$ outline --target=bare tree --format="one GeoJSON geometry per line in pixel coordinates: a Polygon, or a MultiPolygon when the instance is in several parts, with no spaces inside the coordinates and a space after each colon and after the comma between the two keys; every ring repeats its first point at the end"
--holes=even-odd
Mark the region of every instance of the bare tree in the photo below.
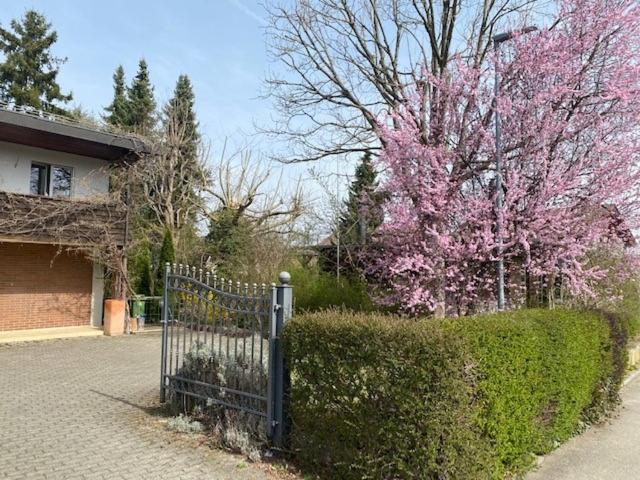
{"type": "MultiPolygon", "coordinates": [[[[375,131],[380,114],[401,105],[410,105],[409,99],[415,86],[424,85],[425,94],[437,99],[438,92],[423,81],[426,67],[435,76],[445,75],[453,54],[460,54],[469,62],[479,65],[487,54],[492,34],[511,15],[525,15],[550,3],[544,0],[303,0],[282,4],[272,3],[267,6],[270,22],[267,31],[270,54],[278,66],[278,71],[267,79],[267,92],[273,98],[280,117],[275,126],[267,131],[281,139],[291,153],[280,160],[291,162],[316,160],[331,156],[378,150],[380,143],[375,131]]],[[[429,112],[415,111],[414,115],[427,134],[424,118],[429,112]]]]}
{"type": "Polygon", "coordinates": [[[186,227],[195,225],[199,214],[204,207],[203,193],[210,180],[210,172],[206,164],[208,154],[207,149],[199,139],[194,137],[185,123],[180,121],[178,115],[169,113],[164,120],[162,129],[155,140],[151,140],[151,153],[140,160],[127,171],[121,183],[128,185],[131,202],[136,208],[137,219],[146,235],[155,232],[160,239],[165,229],[170,231],[177,246],[181,246],[181,235],[186,227]],[[184,147],[190,144],[196,144],[196,152],[184,147]]]}
{"type": "Polygon", "coordinates": [[[210,199],[204,212],[207,219],[213,219],[222,210],[232,211],[236,222],[243,218],[251,224],[252,231],[257,235],[262,235],[274,233],[284,235],[292,232],[295,222],[304,212],[304,204],[300,181],[291,186],[285,185],[282,169],[277,175],[271,166],[254,159],[250,150],[244,149],[227,157],[225,145],[220,161],[213,168],[213,181],[204,189],[210,199]]]}
{"type": "Polygon", "coordinates": [[[292,241],[297,234],[298,221],[306,209],[299,181],[288,182],[281,167],[278,173],[272,165],[253,158],[249,150],[244,149],[227,156],[225,147],[221,158],[212,169],[212,181],[206,190],[207,203],[203,213],[208,222],[209,231],[206,239],[208,263],[210,269],[242,278],[255,280],[270,281],[285,264],[291,252],[292,241]]]}

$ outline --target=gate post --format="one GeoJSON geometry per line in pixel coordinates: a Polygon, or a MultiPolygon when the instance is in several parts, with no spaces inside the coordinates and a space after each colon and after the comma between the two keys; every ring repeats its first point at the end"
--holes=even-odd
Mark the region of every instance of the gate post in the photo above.
{"type": "Polygon", "coordinates": [[[166,401],[166,383],[165,379],[167,358],[168,321],[169,316],[168,289],[168,279],[170,271],[170,263],[167,262],[165,265],[162,306],[162,329],[161,362],[161,372],[160,395],[160,402],[163,403],[166,401]]]}
{"type": "Polygon", "coordinates": [[[278,448],[283,446],[285,426],[284,403],[285,392],[288,388],[288,373],[285,368],[282,344],[282,334],[284,326],[291,317],[292,313],[292,289],[290,285],[291,277],[288,272],[280,272],[279,277],[280,285],[273,288],[272,296],[272,318],[270,336],[270,359],[268,417],[270,436],[274,446],[278,448]]]}

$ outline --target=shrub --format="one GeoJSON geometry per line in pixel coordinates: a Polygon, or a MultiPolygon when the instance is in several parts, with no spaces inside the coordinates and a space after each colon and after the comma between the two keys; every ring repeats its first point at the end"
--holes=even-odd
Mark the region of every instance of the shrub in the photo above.
{"type": "Polygon", "coordinates": [[[622,318],[614,313],[559,310],[524,310],[460,319],[409,321],[389,316],[331,311],[300,316],[290,321],[285,330],[285,349],[292,377],[289,404],[292,448],[303,465],[330,478],[499,478],[527,467],[535,454],[545,453],[588,423],[601,419],[616,404],[625,364],[626,329],[622,318]]]}
{"type": "Polygon", "coordinates": [[[356,311],[373,311],[373,305],[367,291],[366,283],[362,279],[345,276],[341,276],[339,280],[332,274],[325,272],[314,266],[290,265],[288,269],[291,275],[294,288],[294,307],[297,312],[312,312],[333,307],[346,308],[356,311]]]}
{"type": "Polygon", "coordinates": [[[628,334],[630,338],[637,337],[640,332],[640,286],[637,278],[628,278],[621,286],[622,295],[618,298],[618,302],[610,309],[622,317],[628,330],[628,334]]]}
{"type": "MultiPolygon", "coordinates": [[[[256,357],[251,361],[250,353],[245,359],[240,353],[236,358],[222,354],[217,351],[217,346],[210,347],[202,342],[198,341],[192,343],[190,348],[184,356],[184,362],[176,376],[201,382],[203,384],[193,384],[173,379],[177,391],[188,391],[196,396],[179,393],[174,393],[171,399],[174,407],[181,408],[185,414],[205,410],[207,419],[214,424],[218,433],[233,430],[228,438],[238,437],[238,431],[258,444],[266,443],[266,426],[263,418],[237,410],[221,406],[217,401],[228,403],[252,410],[260,409],[259,401],[223,390],[227,388],[256,395],[266,395],[268,384],[267,364],[265,359],[256,358],[259,354],[256,346],[256,357]],[[210,387],[210,383],[223,388],[210,387]]],[[[231,447],[235,448],[235,445],[225,445],[231,447]]],[[[227,439],[226,435],[220,438],[227,439]]]]}
{"type": "Polygon", "coordinates": [[[486,450],[478,428],[477,413],[463,345],[459,338],[435,324],[417,323],[386,316],[347,313],[334,310],[295,318],[288,323],[284,340],[292,378],[292,387],[288,404],[291,418],[291,440],[293,449],[304,466],[329,478],[353,479],[368,478],[481,478],[486,450]]]}
{"type": "Polygon", "coordinates": [[[477,392],[484,409],[480,418],[484,435],[492,442],[494,461],[494,475],[499,477],[506,471],[519,470],[528,465],[535,454],[545,453],[574,433],[584,421],[597,421],[608,409],[611,403],[597,399],[608,397],[609,385],[613,370],[613,359],[608,324],[601,315],[591,312],[559,310],[524,310],[445,321],[447,326],[461,335],[466,341],[470,354],[476,362],[477,392]]]}
{"type": "Polygon", "coordinates": [[[204,427],[200,421],[194,420],[187,416],[181,414],[177,416],[170,418],[167,423],[167,429],[173,431],[184,433],[201,433],[204,431],[204,427]]]}

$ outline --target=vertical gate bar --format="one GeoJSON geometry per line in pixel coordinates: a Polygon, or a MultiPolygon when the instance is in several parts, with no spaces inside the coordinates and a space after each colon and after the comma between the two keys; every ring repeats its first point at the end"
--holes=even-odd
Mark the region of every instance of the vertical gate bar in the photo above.
{"type": "MultiPolygon", "coordinates": [[[[249,312],[250,306],[249,291],[249,287],[248,283],[244,283],[244,293],[242,302],[243,304],[242,308],[243,312],[243,330],[247,331],[248,330],[250,331],[248,326],[249,320],[249,312]]],[[[246,333],[243,333],[243,363],[247,364],[246,363],[246,348],[247,338],[246,333]]]]}
{"type": "MultiPolygon", "coordinates": [[[[226,358],[229,362],[230,354],[229,356],[230,346],[230,341],[231,327],[230,323],[229,318],[232,313],[231,306],[232,308],[232,302],[229,295],[224,299],[225,305],[225,313],[226,337],[226,358]]],[[[227,283],[227,292],[232,294],[232,280],[229,279],[227,283]]]]}
{"type": "MultiPolygon", "coordinates": [[[[260,365],[259,375],[260,379],[260,384],[262,385],[264,381],[265,368],[264,349],[264,326],[270,324],[271,317],[270,317],[273,307],[271,304],[271,299],[267,297],[266,285],[262,282],[260,290],[260,315],[259,319],[260,325],[259,345],[260,365]]],[[[266,396],[270,395],[268,386],[266,392],[262,391],[261,394],[266,396]]],[[[267,382],[268,380],[268,362],[267,364],[267,382]]],[[[268,401],[266,406],[268,409],[268,401]]]]}
{"type": "Polygon", "coordinates": [[[207,346],[207,339],[209,328],[208,322],[209,318],[209,297],[210,291],[209,286],[210,274],[207,270],[205,273],[205,283],[207,287],[204,292],[204,305],[205,309],[204,316],[204,338],[203,343],[206,348],[207,346]]]}
{"type": "Polygon", "coordinates": [[[161,363],[161,373],[160,396],[160,402],[164,403],[166,400],[165,379],[167,360],[167,346],[168,312],[169,308],[168,297],[168,282],[170,265],[167,261],[165,265],[163,293],[163,318],[162,322],[163,324],[162,328],[161,363]]]}
{"type": "MultiPolygon", "coordinates": [[[[250,374],[251,382],[254,386],[256,381],[255,374],[255,346],[256,324],[256,315],[259,315],[256,302],[257,284],[253,283],[252,295],[251,300],[251,309],[252,313],[251,318],[251,355],[250,374]]],[[[259,410],[258,406],[254,400],[251,405],[254,410],[259,410]]],[[[259,384],[257,389],[256,387],[256,394],[261,394],[259,384]]]]}
{"type": "Polygon", "coordinates": [[[284,326],[292,314],[292,290],[290,284],[291,277],[289,273],[285,272],[280,272],[279,277],[280,285],[275,288],[276,296],[275,316],[272,330],[273,358],[269,360],[273,366],[273,372],[274,372],[272,384],[273,392],[273,413],[272,442],[276,448],[282,447],[284,442],[285,429],[284,406],[284,400],[285,392],[288,387],[288,376],[285,370],[284,358],[282,344],[282,335],[284,326]]]}
{"type": "MultiPolygon", "coordinates": [[[[235,314],[235,321],[234,344],[234,362],[238,369],[238,348],[240,325],[241,308],[240,291],[240,283],[238,280],[236,283],[236,298],[234,302],[235,314]]],[[[236,376],[236,388],[237,390],[240,384],[240,371],[236,376]]]]}
{"type": "MultiPolygon", "coordinates": [[[[169,338],[170,336],[169,345],[169,375],[172,375],[173,369],[173,362],[174,340],[174,328],[175,308],[174,311],[171,315],[170,319],[169,338]]],[[[175,275],[177,271],[177,266],[175,262],[173,264],[171,272],[175,275]]],[[[170,276],[169,282],[171,283],[175,282],[174,278],[170,276]]],[[[171,290],[171,285],[169,285],[168,290],[171,290]]]]}
{"type": "MultiPolygon", "coordinates": [[[[180,312],[182,320],[181,322],[182,326],[182,360],[179,364],[180,366],[184,366],[185,352],[186,354],[187,321],[185,321],[185,315],[183,312],[184,307],[186,302],[188,302],[189,295],[188,293],[180,292],[181,301],[179,302],[180,306],[180,312]]],[[[184,289],[188,291],[190,286],[189,275],[189,267],[190,266],[186,265],[185,275],[187,279],[184,285],[184,289]]],[[[188,317],[188,307],[186,314],[188,317]]]]}
{"type": "MultiPolygon", "coordinates": [[[[201,284],[202,280],[202,269],[198,269],[198,278],[199,284],[195,284],[198,288],[194,288],[194,292],[197,292],[196,296],[197,300],[197,308],[195,309],[197,318],[196,325],[196,344],[200,346],[200,334],[202,311],[202,303],[201,301],[203,293],[203,289],[201,284]]],[[[195,266],[194,269],[195,272],[195,266]]]]}
{"type": "MultiPolygon", "coordinates": [[[[193,335],[194,321],[193,316],[195,308],[196,286],[194,281],[196,277],[196,270],[195,266],[191,266],[191,270],[187,266],[187,273],[188,275],[192,272],[191,278],[188,290],[191,292],[188,294],[189,302],[188,312],[189,314],[189,352],[191,352],[193,344],[193,335]]],[[[186,350],[183,352],[186,353],[186,350]]]]}
{"type": "Polygon", "coordinates": [[[277,294],[276,285],[272,283],[271,290],[269,329],[269,341],[268,345],[269,351],[268,372],[267,383],[268,381],[267,420],[267,435],[273,442],[275,435],[275,422],[276,424],[274,405],[275,364],[273,360],[275,356],[275,339],[277,319],[277,294]]]}
{"type": "MultiPolygon", "coordinates": [[[[211,303],[212,317],[212,328],[211,347],[211,351],[215,353],[217,360],[219,366],[221,366],[220,359],[221,361],[220,350],[215,351],[215,336],[217,327],[216,322],[216,302],[218,301],[219,297],[217,290],[217,274],[214,273],[213,278],[212,305],[211,303]]],[[[211,383],[215,384],[219,384],[214,369],[212,369],[211,378],[211,383]]],[[[220,331],[218,331],[218,339],[220,339],[220,331]]]]}
{"type": "Polygon", "coordinates": [[[179,273],[180,277],[176,278],[176,287],[176,308],[177,320],[176,329],[175,370],[176,374],[180,368],[180,343],[182,339],[184,327],[182,325],[182,301],[185,294],[181,291],[181,284],[178,282],[183,282],[182,276],[183,272],[183,265],[179,263],[179,273]]]}

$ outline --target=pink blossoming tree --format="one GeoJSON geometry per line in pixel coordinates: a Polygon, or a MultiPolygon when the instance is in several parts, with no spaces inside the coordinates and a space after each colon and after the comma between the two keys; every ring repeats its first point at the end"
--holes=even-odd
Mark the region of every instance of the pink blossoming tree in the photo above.
{"type": "Polygon", "coordinates": [[[522,304],[530,279],[544,279],[548,287],[560,279],[573,296],[590,295],[592,282],[612,273],[588,264],[588,253],[595,248],[619,248],[637,224],[640,167],[640,6],[633,0],[560,0],[555,20],[537,32],[516,36],[478,69],[458,57],[446,73],[436,77],[425,70],[424,81],[417,85],[414,99],[381,121],[380,132],[384,147],[378,163],[386,178],[381,186],[388,194],[385,222],[376,233],[376,242],[370,252],[371,275],[378,284],[381,303],[394,304],[411,313],[442,312],[465,314],[495,306],[496,215],[501,215],[509,306],[522,304]],[[500,212],[495,211],[495,149],[493,122],[496,107],[501,115],[503,128],[504,206],[500,212]],[[501,76],[501,91],[495,98],[493,76],[496,68],[501,76]],[[422,126],[415,123],[416,110],[426,120],[422,126]]]}

